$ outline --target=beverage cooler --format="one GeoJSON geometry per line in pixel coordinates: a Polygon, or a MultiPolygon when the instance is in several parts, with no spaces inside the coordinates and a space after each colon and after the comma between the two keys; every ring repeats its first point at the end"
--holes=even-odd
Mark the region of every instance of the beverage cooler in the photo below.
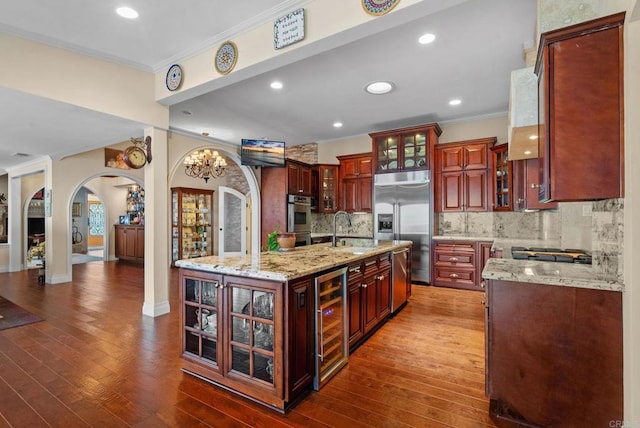
{"type": "Polygon", "coordinates": [[[318,276],[315,280],[316,306],[316,343],[315,347],[316,353],[316,372],[314,382],[314,389],[318,390],[347,363],[348,357],[347,296],[346,277],[347,267],[318,276]]]}

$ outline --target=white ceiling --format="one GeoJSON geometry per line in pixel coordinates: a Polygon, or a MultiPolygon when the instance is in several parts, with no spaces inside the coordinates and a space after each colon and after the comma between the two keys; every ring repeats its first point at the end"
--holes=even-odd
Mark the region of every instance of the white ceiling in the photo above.
{"type": "MultiPolygon", "coordinates": [[[[198,134],[208,132],[215,139],[238,145],[241,138],[268,138],[286,141],[290,145],[317,142],[416,124],[451,121],[505,114],[508,106],[509,79],[511,70],[524,67],[523,46],[534,44],[536,0],[426,0],[416,5],[393,13],[307,49],[305,53],[281,63],[267,63],[246,73],[231,74],[221,80],[212,91],[183,101],[166,99],[171,106],[170,127],[198,134]],[[397,89],[384,97],[364,93],[365,84],[378,79],[392,80],[397,89]],[[427,31],[438,36],[432,45],[418,45],[417,38],[427,31]],[[274,91],[268,85],[274,78],[285,83],[282,90],[274,91]],[[451,107],[447,102],[454,97],[462,99],[462,105],[451,107]],[[345,125],[338,129],[331,125],[337,120],[345,125]]],[[[244,0],[222,5],[220,1],[192,0],[183,6],[166,0],[131,0],[129,5],[137,9],[141,16],[134,22],[121,19],[113,11],[122,3],[110,1],[65,0],[64,4],[39,0],[1,1],[0,31],[150,71],[163,71],[171,64],[260,24],[270,21],[310,2],[302,0],[244,0]]],[[[34,157],[48,155],[57,158],[116,143],[142,133],[143,125],[0,87],[0,171],[34,157]],[[31,158],[11,157],[14,152],[29,153],[31,158]]]]}

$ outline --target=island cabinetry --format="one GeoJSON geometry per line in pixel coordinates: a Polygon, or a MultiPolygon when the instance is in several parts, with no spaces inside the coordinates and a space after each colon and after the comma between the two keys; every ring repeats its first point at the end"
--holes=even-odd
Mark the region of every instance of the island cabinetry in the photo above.
{"type": "Polygon", "coordinates": [[[488,195],[489,181],[491,163],[489,155],[489,147],[495,143],[496,138],[486,138],[454,143],[449,143],[436,146],[435,151],[435,168],[436,174],[435,199],[437,212],[484,211],[489,211],[488,195]]]}
{"type": "Polygon", "coordinates": [[[138,225],[115,225],[115,255],[119,260],[123,260],[135,262],[144,262],[144,226],[138,225]]]}
{"type": "Polygon", "coordinates": [[[592,427],[609,425],[614,421],[623,421],[622,293],[617,291],[494,280],[489,280],[487,285],[486,314],[486,382],[492,415],[516,422],[522,426],[592,427]]]}
{"type": "Polygon", "coordinates": [[[361,153],[361,154],[338,156],[340,163],[340,180],[341,208],[348,212],[372,212],[373,184],[373,178],[371,160],[371,153],[361,153]]]}
{"type": "Polygon", "coordinates": [[[304,163],[292,160],[287,160],[286,163],[288,190],[287,194],[293,194],[305,196],[313,196],[312,173],[312,166],[304,163]]]}
{"type": "Polygon", "coordinates": [[[311,383],[313,367],[309,367],[309,356],[313,357],[313,347],[307,335],[313,335],[313,329],[309,329],[313,307],[309,300],[311,280],[295,282],[290,289],[284,283],[181,269],[180,278],[182,300],[181,321],[184,369],[190,372],[256,400],[275,409],[283,411],[290,400],[311,383]],[[294,298],[296,305],[290,305],[285,315],[285,295],[289,305],[294,298]],[[295,357],[307,356],[294,363],[295,357]]]}
{"type": "Polygon", "coordinates": [[[176,187],[172,189],[172,262],[183,259],[207,256],[212,254],[213,246],[212,221],[213,197],[213,190],[176,187]]]}
{"type": "Polygon", "coordinates": [[[547,32],[541,35],[535,71],[538,77],[538,98],[540,178],[539,201],[574,201],[619,198],[624,195],[623,152],[623,105],[623,25],[625,17],[625,12],[547,32]]]}
{"type": "Polygon", "coordinates": [[[418,170],[430,169],[431,156],[430,151],[432,146],[436,144],[442,132],[437,123],[419,126],[385,131],[369,134],[372,140],[374,167],[376,173],[418,170]]]}
{"type": "Polygon", "coordinates": [[[348,288],[349,344],[350,349],[354,349],[361,343],[364,338],[384,321],[391,311],[391,253],[385,253],[379,256],[370,257],[348,266],[347,277],[348,288]]]}

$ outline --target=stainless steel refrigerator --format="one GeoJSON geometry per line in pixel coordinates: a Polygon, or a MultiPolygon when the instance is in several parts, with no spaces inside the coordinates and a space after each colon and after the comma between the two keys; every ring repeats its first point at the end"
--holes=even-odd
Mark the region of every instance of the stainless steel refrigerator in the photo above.
{"type": "Polygon", "coordinates": [[[413,242],[411,267],[412,281],[426,283],[430,282],[430,241],[432,232],[433,210],[431,202],[430,170],[419,171],[376,174],[374,181],[374,234],[376,239],[385,240],[407,240],[413,242]]]}

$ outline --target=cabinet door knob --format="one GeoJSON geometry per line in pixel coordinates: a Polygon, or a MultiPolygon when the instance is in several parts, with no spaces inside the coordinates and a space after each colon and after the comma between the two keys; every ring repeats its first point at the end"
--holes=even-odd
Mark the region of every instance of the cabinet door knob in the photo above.
{"type": "Polygon", "coordinates": [[[457,262],[458,260],[458,258],[456,257],[451,257],[450,260],[452,262],[457,262]]]}
{"type": "Polygon", "coordinates": [[[458,278],[459,276],[459,275],[455,273],[452,273],[448,276],[451,278],[458,278]]]}
{"type": "Polygon", "coordinates": [[[535,183],[531,183],[531,189],[535,189],[540,187],[540,185],[535,183]]]}
{"type": "Polygon", "coordinates": [[[367,284],[361,284],[362,289],[363,288],[367,288],[367,284]]]}
{"type": "Polygon", "coordinates": [[[381,275],[376,278],[379,280],[383,280],[384,279],[384,275],[381,275]]]}

